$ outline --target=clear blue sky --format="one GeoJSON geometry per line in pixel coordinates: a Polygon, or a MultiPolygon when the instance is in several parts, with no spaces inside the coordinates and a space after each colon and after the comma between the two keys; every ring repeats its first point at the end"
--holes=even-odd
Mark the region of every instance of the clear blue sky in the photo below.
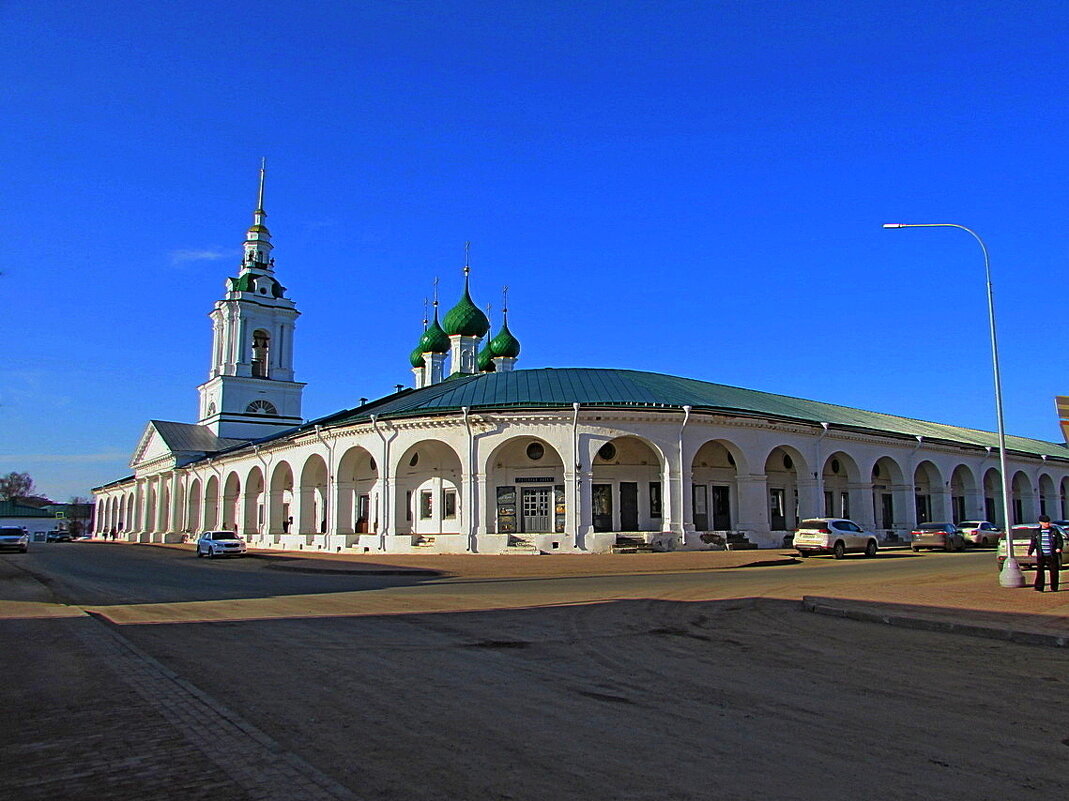
{"type": "Polygon", "coordinates": [[[981,253],[967,233],[950,230],[883,231],[883,222],[955,222],[978,229],[992,252],[1009,432],[1060,441],[1053,396],[1068,391],[1065,322],[1069,116],[1069,7],[1063,2],[377,2],[201,2],[85,3],[0,1],[0,63],[3,69],[0,278],[6,356],[0,362],[0,472],[26,470],[58,500],[128,473],[127,461],[148,418],[194,422],[198,385],[209,370],[210,310],[236,266],[254,203],[259,157],[268,156],[267,208],[280,278],[300,307],[295,364],[307,418],[329,413],[411,382],[407,358],[421,331],[422,304],[437,274],[447,309],[460,294],[463,242],[471,239],[474,299],[499,306],[501,284],[510,284],[511,328],[524,345],[519,367],[595,366],[645,369],[983,429],[995,427],[981,253]]]}

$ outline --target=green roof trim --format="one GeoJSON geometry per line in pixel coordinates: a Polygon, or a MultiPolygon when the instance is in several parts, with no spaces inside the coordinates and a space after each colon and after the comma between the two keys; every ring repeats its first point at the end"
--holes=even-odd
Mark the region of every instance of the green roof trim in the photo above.
{"type": "Polygon", "coordinates": [[[272,296],[276,298],[283,298],[285,289],[276,279],[250,272],[245,272],[236,278],[230,278],[231,286],[232,291],[243,292],[254,292],[254,281],[259,277],[265,277],[270,280],[272,288],[272,296]]]}
{"type": "MultiPolygon", "coordinates": [[[[534,408],[571,408],[576,401],[585,407],[622,407],[680,411],[685,404],[696,410],[814,424],[829,423],[833,428],[861,430],[903,437],[916,437],[984,448],[999,446],[996,433],[914,419],[668,375],[631,370],[584,368],[544,368],[449,377],[453,379],[426,388],[387,397],[346,413],[339,413],[314,422],[333,426],[350,424],[368,419],[372,413],[384,418],[457,413],[465,406],[474,410],[534,408]]],[[[1007,449],[1025,454],[1069,459],[1069,448],[1065,444],[1007,435],[1007,449]]]]}
{"type": "Polygon", "coordinates": [[[31,506],[20,504],[14,501],[5,500],[0,502],[0,517],[5,518],[52,518],[56,516],[53,512],[31,506]]]}

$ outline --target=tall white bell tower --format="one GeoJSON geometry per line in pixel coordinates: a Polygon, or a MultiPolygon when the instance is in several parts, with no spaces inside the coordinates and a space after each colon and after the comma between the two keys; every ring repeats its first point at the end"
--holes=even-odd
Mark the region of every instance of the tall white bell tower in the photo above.
{"type": "Polygon", "coordinates": [[[210,317],[213,323],[212,365],[208,381],[198,387],[200,404],[199,423],[223,438],[255,439],[273,434],[300,424],[303,383],[293,381],[293,335],[298,312],[293,301],[285,296],[285,289],[275,277],[270,233],[265,224],[264,197],[265,163],[261,163],[258,201],[252,226],[248,229],[239,276],[226,279],[224,298],[216,302],[210,317]]]}

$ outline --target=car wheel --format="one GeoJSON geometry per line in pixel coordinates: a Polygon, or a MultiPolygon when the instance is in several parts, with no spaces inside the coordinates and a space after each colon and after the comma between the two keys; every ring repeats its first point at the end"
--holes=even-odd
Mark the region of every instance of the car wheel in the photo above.
{"type": "Polygon", "coordinates": [[[920,547],[912,546],[911,549],[914,553],[918,553],[920,549],[918,548],[920,547]]]}
{"type": "Polygon", "coordinates": [[[198,545],[196,548],[196,554],[197,558],[202,558],[204,554],[203,554],[201,549],[198,545]]]}
{"type": "Polygon", "coordinates": [[[206,553],[207,558],[212,559],[215,557],[215,552],[214,550],[210,545],[206,553]]]}
{"type": "Polygon", "coordinates": [[[951,552],[955,549],[952,541],[948,538],[945,542],[944,547],[944,552],[951,552]]]}
{"type": "Polygon", "coordinates": [[[807,558],[809,557],[809,553],[805,551],[799,551],[798,554],[801,558],[807,558]]]}
{"type": "Polygon", "coordinates": [[[876,556],[878,547],[876,542],[874,540],[870,540],[866,546],[865,555],[870,558],[876,556]]]}
{"type": "Polygon", "coordinates": [[[845,554],[845,544],[841,541],[837,541],[833,548],[833,554],[835,559],[840,559],[844,558],[845,554]]]}

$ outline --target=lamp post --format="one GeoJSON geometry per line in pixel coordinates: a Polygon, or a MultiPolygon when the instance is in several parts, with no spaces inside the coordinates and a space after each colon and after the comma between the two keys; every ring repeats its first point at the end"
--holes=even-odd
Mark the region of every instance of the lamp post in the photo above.
{"type": "Polygon", "coordinates": [[[1006,449],[1000,372],[995,322],[993,292],[988,251],[981,237],[974,231],[962,225],[947,223],[925,224],[910,224],[893,223],[882,225],[886,229],[937,227],[956,228],[965,231],[975,238],[982,250],[984,258],[994,382],[1003,505],[1005,525],[1006,557],[999,575],[999,582],[1002,587],[1017,588],[1024,586],[1024,578],[1013,552],[1012,525],[1008,487],[1009,485],[1006,460],[1006,449]]]}

